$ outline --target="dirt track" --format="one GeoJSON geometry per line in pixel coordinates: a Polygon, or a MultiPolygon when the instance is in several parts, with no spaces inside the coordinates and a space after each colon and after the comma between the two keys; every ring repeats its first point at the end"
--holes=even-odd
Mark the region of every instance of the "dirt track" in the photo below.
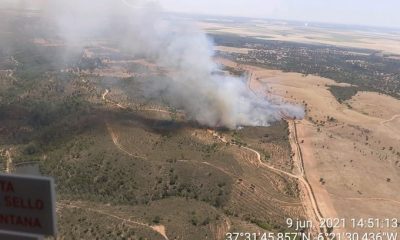
{"type": "Polygon", "coordinates": [[[387,120],[380,122],[381,125],[385,125],[385,124],[395,120],[395,119],[400,118],[400,114],[396,114],[398,115],[395,115],[391,118],[388,120],[387,120]]]}
{"type": "MultiPolygon", "coordinates": [[[[287,120],[289,125],[289,129],[290,137],[289,135],[290,143],[291,147],[294,154],[293,159],[299,170],[299,174],[298,175],[278,169],[272,166],[265,163],[261,160],[261,154],[254,149],[247,147],[239,147],[251,152],[255,154],[259,165],[281,174],[297,179],[302,183],[303,189],[303,193],[305,188],[306,196],[302,196],[303,206],[308,217],[314,221],[314,227],[311,232],[318,233],[322,230],[315,226],[319,226],[320,221],[323,217],[320,210],[313,191],[311,186],[306,177],[300,146],[298,142],[297,136],[296,123],[294,120],[287,120]]],[[[113,131],[107,122],[107,128],[116,147],[125,153],[131,156],[136,156],[128,151],[119,143],[116,135],[113,131]]],[[[120,104],[106,98],[110,91],[108,89],[103,93],[102,98],[103,100],[116,106],[123,109],[127,109],[120,104]]],[[[212,130],[207,130],[211,132],[215,138],[216,137],[224,143],[228,143],[224,137],[212,130]]],[[[152,109],[141,109],[144,111],[153,111],[165,113],[172,113],[166,110],[152,109]]],[[[253,75],[251,72],[250,76],[248,85],[251,90],[251,80],[253,75]]],[[[204,164],[214,167],[216,167],[206,162],[204,164]]],[[[327,232],[326,228],[323,232],[327,232]]],[[[225,172],[225,170],[219,170],[225,172]]],[[[180,160],[183,161],[188,161],[186,160],[180,160]]]]}
{"type": "Polygon", "coordinates": [[[148,158],[141,156],[134,154],[125,149],[123,145],[119,142],[118,137],[114,131],[111,127],[111,125],[107,122],[106,121],[106,125],[109,133],[115,146],[121,151],[132,157],[138,158],[146,160],[148,158]]]}
{"type": "Polygon", "coordinates": [[[110,103],[118,107],[118,108],[125,109],[127,108],[123,106],[122,105],[107,98],[107,96],[110,92],[107,88],[103,94],[102,93],[102,98],[105,102],[110,103]]]}
{"type": "MultiPolygon", "coordinates": [[[[400,165],[398,159],[400,132],[398,123],[399,119],[400,101],[391,97],[376,93],[360,92],[345,104],[340,104],[329,90],[329,86],[337,84],[332,80],[315,76],[304,76],[294,73],[288,73],[251,66],[241,65],[242,68],[253,72],[254,81],[251,83],[252,87],[263,92],[276,94],[289,102],[307,104],[307,119],[298,122],[297,127],[307,178],[312,187],[322,215],[327,218],[343,218],[348,219],[372,216],[382,219],[396,217],[400,212],[399,203],[399,169],[400,165]],[[327,116],[333,117],[334,121],[327,121],[327,116]]],[[[351,227],[350,226],[334,230],[342,233],[352,231],[351,227]]],[[[221,62],[230,66],[237,66],[232,62],[222,58],[221,62]]],[[[352,230],[364,234],[365,230],[352,230]]],[[[380,229],[368,229],[376,231],[380,229]]]]}
{"type": "MultiPolygon", "coordinates": [[[[305,174],[303,161],[300,147],[298,143],[297,135],[296,124],[294,120],[288,120],[290,136],[289,137],[292,148],[294,155],[293,157],[295,161],[295,163],[299,169],[299,173],[298,175],[278,169],[272,166],[267,164],[261,160],[261,154],[254,149],[247,147],[239,147],[255,154],[259,166],[262,166],[276,172],[299,180],[306,192],[306,197],[302,196],[302,200],[305,211],[310,219],[313,219],[314,223],[314,228],[311,230],[315,233],[319,233],[320,229],[315,226],[319,226],[320,221],[323,217],[321,213],[317,202],[313,192],[312,188],[307,179],[305,174]]],[[[115,146],[128,155],[137,157],[136,155],[129,152],[118,142],[118,138],[108,123],[107,122],[107,127],[109,131],[115,146]]],[[[106,98],[109,93],[108,89],[103,93],[102,98],[103,100],[114,105],[120,108],[125,109],[127,108],[120,104],[106,98]]],[[[221,136],[216,132],[212,130],[208,130],[213,136],[218,138],[221,142],[228,143],[225,138],[221,136]]],[[[166,110],[156,109],[142,109],[142,111],[153,111],[165,113],[172,113],[166,110]]],[[[202,163],[213,167],[216,167],[206,162],[202,163]]],[[[226,172],[225,170],[218,168],[220,171],[226,172]]],[[[249,89],[251,86],[251,80],[249,83],[249,89]]],[[[323,232],[327,232],[326,228],[323,232]]],[[[229,144],[235,145],[236,144],[230,143],[229,144]]],[[[187,160],[180,160],[183,161],[189,161],[187,160]]],[[[226,174],[231,175],[229,172],[226,174]]],[[[250,80],[253,78],[250,76],[250,80]]]]}
{"type": "MultiPolygon", "coordinates": [[[[313,221],[313,225],[314,227],[313,232],[318,233],[322,231],[319,226],[323,217],[311,185],[308,180],[306,174],[304,166],[304,162],[302,153],[301,148],[299,144],[297,132],[296,121],[291,119],[286,119],[288,124],[289,132],[289,139],[293,155],[293,160],[299,171],[297,175],[275,168],[265,163],[261,159],[261,155],[255,150],[247,147],[243,147],[243,148],[255,153],[260,164],[261,165],[269,169],[286,175],[290,177],[298,179],[302,184],[301,189],[300,189],[302,193],[306,192],[306,196],[301,195],[302,197],[303,206],[307,215],[308,215],[308,219],[313,221]]],[[[260,92],[257,92],[257,90],[253,89],[253,80],[257,78],[256,74],[254,74],[251,70],[247,70],[249,76],[247,80],[247,84],[249,89],[256,95],[264,93],[260,92]]],[[[328,232],[324,226],[324,232],[328,232]]]]}
{"type": "MultiPolygon", "coordinates": [[[[302,183],[306,190],[307,194],[306,198],[302,198],[303,206],[307,214],[310,215],[309,218],[314,220],[314,227],[319,225],[320,221],[323,217],[318,206],[318,204],[314,195],[312,188],[307,179],[304,170],[301,170],[299,174],[297,175],[276,168],[272,166],[267,164],[261,160],[261,154],[254,149],[247,147],[240,146],[233,143],[228,144],[234,145],[251,152],[255,154],[258,162],[258,165],[264,167],[281,174],[297,179],[302,183]]],[[[297,146],[293,150],[294,154],[294,158],[296,163],[300,169],[304,169],[302,162],[303,162],[300,147],[298,143],[297,138],[296,124],[294,120],[288,120],[289,125],[290,133],[291,144],[297,146]]],[[[226,139],[214,131],[208,130],[213,133],[213,136],[219,139],[224,143],[228,143],[226,139]]],[[[313,233],[317,233],[321,231],[318,228],[318,227],[313,229],[313,233]]],[[[327,229],[324,230],[327,232],[327,229]]]]}
{"type": "MultiPolygon", "coordinates": [[[[89,208],[76,205],[59,203],[57,204],[62,207],[73,208],[77,208],[86,210],[94,212],[114,218],[125,222],[128,223],[145,227],[150,228],[154,231],[160,234],[164,239],[169,240],[166,234],[166,230],[165,226],[161,225],[154,226],[144,223],[127,219],[125,219],[113,214],[107,213],[103,211],[96,209],[89,208]]],[[[119,150],[132,157],[140,158],[145,159],[145,158],[132,153],[128,151],[119,143],[117,135],[116,135],[108,122],[106,122],[107,130],[108,130],[114,144],[119,150]]],[[[126,109],[120,104],[115,102],[108,99],[106,98],[110,91],[107,88],[106,90],[102,95],[102,99],[107,102],[112,104],[119,108],[126,109]]]]}
{"type": "MultiPolygon", "coordinates": [[[[298,178],[303,184],[306,188],[309,201],[311,202],[312,213],[311,215],[309,211],[309,218],[313,216],[314,222],[314,226],[319,226],[320,222],[324,218],[322,215],[317,201],[312,188],[308,180],[304,167],[304,162],[301,149],[298,140],[296,124],[295,120],[288,120],[289,131],[290,133],[289,140],[292,148],[293,154],[293,159],[298,167],[300,172],[298,178]]],[[[310,207],[309,203],[305,198],[302,204],[308,212],[310,207]]],[[[325,233],[328,230],[325,228],[325,233]]]]}
{"type": "Polygon", "coordinates": [[[162,236],[165,240],[169,240],[166,234],[166,231],[165,226],[161,225],[151,225],[137,221],[132,220],[123,218],[114,214],[109,213],[105,211],[92,208],[88,208],[87,206],[78,206],[81,204],[78,202],[76,202],[72,204],[57,203],[57,207],[60,208],[75,208],[93,212],[110,217],[116,219],[120,220],[128,224],[129,225],[135,225],[145,227],[150,229],[156,232],[162,236]]]}
{"type": "MultiPolygon", "coordinates": [[[[247,147],[241,147],[241,148],[251,152],[256,155],[256,163],[258,166],[262,166],[267,168],[278,173],[294,178],[299,179],[306,187],[306,189],[312,189],[309,187],[307,187],[308,182],[303,180],[303,175],[296,175],[276,168],[265,163],[261,159],[261,154],[257,151],[251,148],[247,147]]],[[[216,166],[208,162],[200,162],[188,160],[176,160],[179,162],[203,164],[216,169],[228,175],[237,179],[241,179],[242,183],[250,186],[253,184],[245,182],[246,180],[239,177],[223,168],[216,166]]],[[[115,146],[120,150],[125,153],[131,156],[136,156],[136,155],[128,151],[119,143],[118,138],[110,126],[107,122],[107,127],[115,146]]],[[[120,104],[106,98],[109,92],[108,90],[101,96],[106,102],[111,103],[115,106],[121,108],[120,104]]],[[[298,206],[300,203],[287,202],[276,199],[270,199],[273,201],[278,202],[286,206],[298,206]]],[[[172,114],[173,113],[167,110],[157,109],[149,108],[151,109],[140,109],[140,111],[152,111],[156,112],[172,114]]],[[[209,129],[208,132],[221,141],[227,143],[226,139],[214,131],[209,129]]],[[[230,228],[230,224],[228,224],[227,230],[231,229],[230,228]]],[[[310,199],[310,201],[315,203],[315,200],[310,199]]],[[[308,196],[313,196],[313,194],[308,194],[308,196]]],[[[126,109],[125,107],[121,107],[124,109],[126,109]]],[[[314,232],[318,232],[315,229],[314,232]]],[[[231,143],[230,143],[232,145],[236,145],[231,143]]],[[[312,193],[312,191],[309,192],[312,193]]]]}

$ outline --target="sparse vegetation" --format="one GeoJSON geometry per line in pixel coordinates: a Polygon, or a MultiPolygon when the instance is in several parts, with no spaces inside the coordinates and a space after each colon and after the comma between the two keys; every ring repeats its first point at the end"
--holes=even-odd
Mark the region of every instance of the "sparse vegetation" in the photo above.
{"type": "Polygon", "coordinates": [[[346,87],[334,86],[330,86],[329,89],[338,101],[338,102],[342,103],[345,101],[350,99],[357,94],[357,92],[362,90],[361,88],[357,87],[346,87]]]}

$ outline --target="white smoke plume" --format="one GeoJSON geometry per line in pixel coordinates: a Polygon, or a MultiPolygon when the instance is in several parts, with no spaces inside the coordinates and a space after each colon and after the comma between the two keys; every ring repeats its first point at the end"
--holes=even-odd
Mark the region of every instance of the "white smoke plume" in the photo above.
{"type": "Polygon", "coordinates": [[[213,61],[213,48],[212,44],[204,32],[188,22],[170,20],[164,17],[160,8],[156,3],[147,1],[109,0],[52,0],[47,2],[45,10],[47,21],[54,21],[58,27],[59,35],[71,45],[76,45],[88,38],[92,38],[98,35],[106,34],[117,40],[121,48],[132,53],[150,58],[160,66],[171,70],[173,74],[170,79],[161,82],[145,84],[143,89],[149,97],[153,97],[162,92],[164,98],[173,106],[179,109],[183,109],[192,119],[204,125],[234,128],[241,126],[267,126],[272,122],[280,119],[282,115],[300,118],[304,115],[303,109],[297,106],[281,103],[273,103],[263,98],[258,97],[246,86],[244,79],[213,74],[219,68],[213,61]]]}

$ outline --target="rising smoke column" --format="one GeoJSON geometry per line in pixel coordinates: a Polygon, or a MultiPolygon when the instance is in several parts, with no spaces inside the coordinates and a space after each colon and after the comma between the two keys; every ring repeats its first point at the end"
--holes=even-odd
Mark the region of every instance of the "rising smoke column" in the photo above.
{"type": "Polygon", "coordinates": [[[51,17],[58,23],[60,36],[70,43],[75,44],[90,36],[105,34],[117,41],[121,49],[152,59],[158,65],[168,69],[173,73],[171,77],[156,83],[153,81],[143,84],[143,90],[148,98],[161,95],[168,103],[176,108],[184,110],[190,118],[204,125],[213,127],[218,126],[230,128],[235,128],[239,126],[267,126],[272,122],[280,119],[282,115],[300,118],[304,116],[304,110],[300,107],[283,103],[273,103],[257,96],[246,86],[244,79],[212,74],[220,68],[213,62],[213,45],[204,32],[188,22],[176,21],[163,17],[161,9],[154,2],[140,1],[122,1],[102,0],[95,1],[61,0],[52,0],[50,6],[51,17]]]}

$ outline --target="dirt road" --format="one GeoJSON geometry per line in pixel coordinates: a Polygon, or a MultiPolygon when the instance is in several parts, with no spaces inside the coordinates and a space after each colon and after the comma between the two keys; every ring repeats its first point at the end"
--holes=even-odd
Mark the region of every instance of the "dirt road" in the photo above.
{"type": "MultiPolygon", "coordinates": [[[[124,109],[128,109],[128,108],[119,103],[109,99],[107,96],[110,92],[109,88],[108,90],[107,88],[104,93],[102,95],[102,100],[103,100],[108,103],[110,103],[119,108],[124,109]]],[[[147,111],[151,112],[151,111],[155,112],[159,112],[169,114],[175,114],[172,112],[167,110],[152,108],[141,108],[140,111],[147,111]]]]}
{"type": "Polygon", "coordinates": [[[57,203],[57,207],[60,208],[73,208],[80,209],[93,212],[113,218],[119,220],[129,224],[140,226],[151,229],[151,230],[156,232],[162,236],[165,240],[169,240],[166,234],[166,230],[165,226],[161,225],[151,225],[141,222],[123,218],[114,214],[109,213],[103,210],[93,209],[95,208],[89,208],[86,206],[80,206],[79,202],[71,204],[57,203]]]}
{"type": "MultiPolygon", "coordinates": [[[[260,153],[254,149],[247,147],[239,146],[233,143],[228,144],[234,145],[251,152],[255,154],[259,165],[281,174],[297,179],[301,182],[304,189],[306,193],[306,197],[302,197],[303,206],[309,218],[313,220],[314,224],[314,228],[312,230],[313,233],[318,233],[322,231],[318,228],[320,221],[323,217],[321,213],[319,208],[311,186],[306,178],[300,145],[298,143],[297,135],[296,124],[294,120],[288,120],[290,136],[289,137],[292,148],[294,161],[299,170],[299,174],[298,175],[278,169],[262,161],[260,153]]],[[[131,156],[135,156],[135,155],[124,149],[122,145],[118,142],[118,138],[111,128],[107,122],[107,127],[115,145],[122,151],[131,156]]],[[[208,132],[211,132],[213,136],[217,138],[224,143],[229,143],[226,139],[213,130],[208,130],[208,132]]],[[[102,97],[106,101],[112,103],[118,107],[121,105],[106,98],[110,90],[106,90],[102,97]]],[[[144,111],[154,111],[166,113],[172,113],[166,110],[152,109],[144,109],[144,111]]],[[[327,232],[327,229],[324,229],[324,232],[327,232]]],[[[251,85],[249,82],[249,87],[251,85]]]]}
{"type": "Polygon", "coordinates": [[[122,105],[107,98],[107,96],[110,92],[110,90],[108,89],[106,89],[102,96],[102,99],[106,102],[110,103],[118,107],[119,108],[123,109],[127,109],[128,108],[122,105]]]}
{"type": "MultiPolygon", "coordinates": [[[[297,179],[302,183],[300,191],[307,195],[302,197],[303,206],[308,217],[308,219],[313,221],[314,228],[313,231],[315,233],[319,233],[322,231],[319,227],[321,221],[323,217],[311,185],[307,179],[307,178],[304,166],[304,162],[300,145],[299,146],[298,138],[297,134],[296,121],[291,119],[286,119],[288,124],[289,132],[289,140],[291,147],[293,155],[293,160],[298,169],[299,173],[295,174],[283,171],[267,164],[261,160],[260,153],[253,149],[246,147],[242,147],[256,154],[257,158],[261,165],[269,169],[297,179]]],[[[254,90],[252,86],[253,80],[257,80],[257,77],[251,70],[247,69],[248,73],[247,84],[249,89],[256,95],[260,94],[254,90]]],[[[323,232],[327,232],[328,229],[324,228],[323,232]]]]}
{"type": "Polygon", "coordinates": [[[391,118],[389,120],[385,120],[379,123],[382,125],[386,125],[385,124],[395,120],[395,119],[400,118],[400,114],[396,114],[398,115],[395,115],[391,118]]]}
{"type": "MultiPolygon", "coordinates": [[[[301,148],[298,141],[297,131],[296,124],[295,120],[288,120],[289,134],[290,132],[289,138],[290,144],[292,148],[293,154],[293,160],[299,169],[299,175],[296,176],[306,189],[308,197],[309,203],[305,198],[303,202],[306,211],[310,208],[309,204],[311,203],[312,215],[308,213],[310,221],[312,218],[314,221],[314,226],[319,226],[323,218],[324,218],[321,212],[317,201],[311,185],[307,179],[307,178],[304,166],[304,160],[302,154],[301,148]]],[[[328,232],[326,228],[325,227],[324,232],[328,232]]]]}
{"type": "MultiPolygon", "coordinates": [[[[124,219],[115,215],[107,213],[103,211],[89,208],[84,208],[87,210],[92,211],[118,219],[126,222],[150,228],[154,231],[155,231],[164,237],[164,239],[169,240],[166,234],[166,230],[165,226],[161,225],[151,225],[144,223],[139,222],[130,220],[131,219],[124,219]]],[[[107,129],[110,135],[115,146],[121,151],[130,156],[137,158],[146,159],[145,157],[134,154],[125,149],[123,145],[119,143],[118,138],[118,137],[111,127],[111,126],[107,121],[106,123],[107,129]]],[[[126,107],[122,106],[122,105],[106,98],[110,91],[107,89],[106,90],[102,95],[102,99],[107,102],[111,103],[117,107],[119,108],[126,109],[126,107]]],[[[79,206],[69,205],[67,206],[72,207],[80,208],[79,206]]]]}
{"type": "Polygon", "coordinates": [[[125,147],[119,142],[118,137],[114,131],[111,127],[111,126],[107,121],[106,123],[107,129],[111,137],[114,144],[119,150],[132,157],[138,158],[146,160],[148,158],[141,156],[137,155],[139,154],[134,154],[125,149],[125,147]]]}
{"type": "MultiPolygon", "coordinates": [[[[256,150],[249,147],[243,147],[231,142],[228,144],[234,145],[240,148],[251,152],[255,154],[259,165],[281,174],[297,179],[301,182],[306,191],[307,197],[302,199],[303,205],[310,220],[312,219],[314,223],[314,229],[312,229],[314,233],[320,233],[319,224],[323,217],[321,213],[319,208],[311,186],[308,181],[305,174],[301,152],[301,149],[298,143],[297,138],[296,124],[294,120],[288,120],[290,134],[289,139],[292,139],[291,144],[296,146],[292,149],[294,153],[294,160],[301,170],[298,175],[278,169],[262,161],[260,153],[256,150]]],[[[224,143],[229,143],[224,137],[220,135],[216,132],[212,130],[207,130],[210,132],[217,138],[224,143]]],[[[327,232],[327,229],[324,229],[324,232],[327,232]]]]}

